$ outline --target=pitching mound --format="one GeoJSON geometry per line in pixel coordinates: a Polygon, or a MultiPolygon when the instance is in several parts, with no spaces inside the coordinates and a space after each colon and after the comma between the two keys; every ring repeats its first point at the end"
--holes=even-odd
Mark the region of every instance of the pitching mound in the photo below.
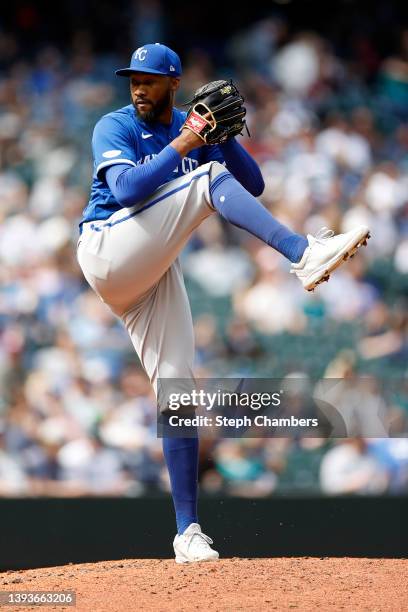
{"type": "Polygon", "coordinates": [[[232,558],[210,563],[191,565],[178,565],[172,560],[127,560],[63,566],[22,571],[11,571],[0,574],[1,591],[53,591],[76,590],[76,607],[49,606],[4,607],[8,610],[71,610],[79,612],[105,612],[141,610],[166,612],[170,611],[212,610],[229,612],[255,610],[331,610],[402,611],[408,608],[408,561],[399,559],[300,558],[251,559],[232,558]]]}

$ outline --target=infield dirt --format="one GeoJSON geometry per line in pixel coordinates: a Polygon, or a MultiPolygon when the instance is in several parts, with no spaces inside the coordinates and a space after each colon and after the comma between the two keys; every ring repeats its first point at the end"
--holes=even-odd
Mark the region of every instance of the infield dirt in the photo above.
{"type": "Polygon", "coordinates": [[[384,611],[402,612],[408,610],[408,560],[399,559],[311,558],[284,558],[262,559],[231,558],[209,563],[189,565],[178,565],[172,560],[138,559],[70,565],[21,571],[0,572],[1,591],[27,591],[42,590],[53,591],[74,590],[76,594],[76,606],[0,606],[0,610],[51,610],[83,612],[121,612],[136,610],[157,611],[209,611],[296,610],[307,611],[311,610],[384,611]]]}

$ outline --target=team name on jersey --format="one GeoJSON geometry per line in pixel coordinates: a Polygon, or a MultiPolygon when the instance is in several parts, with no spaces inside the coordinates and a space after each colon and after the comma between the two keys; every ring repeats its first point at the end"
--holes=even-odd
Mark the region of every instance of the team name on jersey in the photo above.
{"type": "MultiPolygon", "coordinates": [[[[181,167],[183,174],[187,174],[191,172],[197,168],[199,164],[198,160],[188,157],[184,157],[181,162],[181,167]]],[[[157,157],[157,154],[149,154],[140,158],[136,163],[140,165],[150,161],[157,157]]],[[[179,170],[179,167],[176,167],[173,172],[178,174],[179,170]]]]}

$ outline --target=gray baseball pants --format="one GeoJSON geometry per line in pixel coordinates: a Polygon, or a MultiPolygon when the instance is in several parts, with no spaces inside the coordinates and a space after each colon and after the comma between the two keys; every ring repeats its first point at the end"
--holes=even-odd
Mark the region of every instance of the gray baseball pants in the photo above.
{"type": "Polygon", "coordinates": [[[215,212],[211,202],[209,189],[211,181],[227,170],[219,162],[209,162],[193,171],[158,188],[149,198],[133,206],[116,211],[109,219],[85,223],[78,244],[77,256],[79,264],[89,284],[100,297],[123,322],[129,334],[134,347],[157,395],[159,378],[193,379],[194,341],[192,316],[178,256],[193,232],[205,218],[215,212]]]}

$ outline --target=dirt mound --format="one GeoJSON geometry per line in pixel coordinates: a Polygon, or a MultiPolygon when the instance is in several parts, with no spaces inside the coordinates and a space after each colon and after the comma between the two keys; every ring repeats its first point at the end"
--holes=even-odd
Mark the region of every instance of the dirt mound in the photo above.
{"type": "Polygon", "coordinates": [[[118,612],[135,610],[158,611],[212,611],[285,610],[359,610],[373,611],[388,610],[395,612],[408,610],[408,561],[400,559],[299,558],[249,559],[233,558],[209,563],[190,565],[178,565],[172,560],[137,559],[62,566],[22,571],[11,571],[0,574],[1,591],[59,591],[74,590],[76,594],[76,607],[53,605],[45,607],[34,606],[16,607],[0,606],[0,610],[70,610],[78,612],[118,612]]]}

